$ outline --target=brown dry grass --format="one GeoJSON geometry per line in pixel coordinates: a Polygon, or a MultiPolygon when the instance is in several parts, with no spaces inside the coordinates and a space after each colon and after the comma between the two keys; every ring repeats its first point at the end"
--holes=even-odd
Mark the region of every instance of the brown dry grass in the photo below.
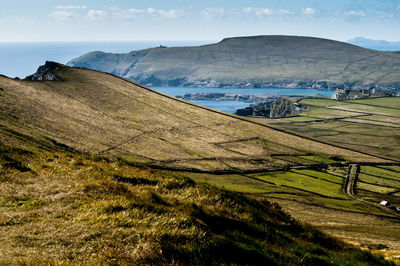
{"type": "Polygon", "coordinates": [[[284,210],[288,212],[297,219],[311,224],[321,230],[357,246],[373,250],[378,254],[381,254],[395,262],[400,263],[400,233],[399,229],[400,223],[397,218],[382,218],[378,216],[325,208],[314,205],[306,204],[296,201],[281,199],[269,199],[281,205],[284,210]]]}
{"type": "Polygon", "coordinates": [[[191,180],[155,172],[150,169],[134,167],[121,160],[111,162],[100,157],[67,153],[36,152],[32,153],[2,146],[0,174],[0,264],[100,264],[104,265],[129,264],[287,264],[296,265],[301,262],[342,264],[350,259],[357,259],[365,265],[373,265],[384,261],[324,235],[310,227],[301,225],[282,212],[277,205],[272,205],[265,201],[254,201],[242,196],[206,186],[195,185],[191,180]]]}
{"type": "MultiPolygon", "coordinates": [[[[1,77],[0,86],[5,89],[0,93],[3,100],[0,104],[0,137],[4,142],[25,145],[25,140],[19,141],[11,134],[6,133],[5,130],[12,129],[38,139],[47,137],[80,151],[113,156],[125,156],[135,161],[161,165],[165,167],[176,167],[176,164],[160,163],[159,161],[182,159],[217,158],[212,167],[201,161],[192,161],[190,167],[200,170],[226,169],[227,165],[218,158],[244,158],[243,162],[238,160],[227,168],[245,170],[250,166],[246,162],[250,157],[255,159],[270,153],[287,153],[288,147],[305,153],[326,154],[340,156],[351,161],[383,161],[374,157],[320,143],[241,120],[235,117],[192,105],[169,97],[163,96],[119,78],[106,74],[88,70],[61,67],[58,74],[67,82],[37,82],[17,81],[1,77]],[[234,144],[215,145],[220,142],[234,142],[234,144]],[[243,139],[258,139],[261,141],[239,141],[243,139]],[[273,149],[264,143],[273,143],[273,149]]],[[[252,169],[265,168],[264,164],[253,164],[252,169]]],[[[282,167],[279,163],[270,167],[282,167]]]]}

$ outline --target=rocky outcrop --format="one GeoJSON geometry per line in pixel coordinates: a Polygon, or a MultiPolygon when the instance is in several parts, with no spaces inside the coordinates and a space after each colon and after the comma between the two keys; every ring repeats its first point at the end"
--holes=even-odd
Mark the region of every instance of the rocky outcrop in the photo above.
{"type": "Polygon", "coordinates": [[[38,68],[37,72],[32,75],[26,77],[25,80],[36,81],[61,81],[64,79],[62,79],[58,76],[57,76],[56,72],[62,65],[58,63],[49,61],[46,61],[44,65],[43,65],[38,68]]]}
{"type": "Polygon", "coordinates": [[[258,103],[245,108],[239,109],[234,114],[245,116],[260,116],[272,118],[281,118],[286,117],[292,115],[296,115],[300,113],[300,111],[306,109],[306,106],[300,104],[292,100],[286,98],[280,97],[276,97],[271,101],[262,103],[258,103]]]}
{"type": "Polygon", "coordinates": [[[300,108],[299,104],[293,102],[289,100],[282,97],[277,98],[272,104],[270,109],[270,113],[269,117],[272,118],[280,118],[285,117],[291,115],[295,115],[299,114],[300,108]]]}

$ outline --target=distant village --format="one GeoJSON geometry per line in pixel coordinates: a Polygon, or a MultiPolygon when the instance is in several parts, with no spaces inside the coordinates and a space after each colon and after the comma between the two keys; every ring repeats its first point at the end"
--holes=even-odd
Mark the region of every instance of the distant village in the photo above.
{"type": "Polygon", "coordinates": [[[375,88],[369,89],[355,89],[337,88],[335,92],[331,97],[331,99],[336,100],[353,100],[372,97],[398,97],[400,96],[400,92],[391,90],[379,89],[375,88]]]}

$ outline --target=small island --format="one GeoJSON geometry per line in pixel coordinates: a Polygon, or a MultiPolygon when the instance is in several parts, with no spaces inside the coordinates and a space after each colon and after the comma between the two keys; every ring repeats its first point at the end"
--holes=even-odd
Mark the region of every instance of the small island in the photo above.
{"type": "Polygon", "coordinates": [[[293,115],[298,115],[301,110],[305,110],[307,106],[298,103],[300,99],[307,98],[318,98],[320,97],[306,96],[287,96],[283,97],[279,95],[271,94],[239,94],[227,93],[205,92],[202,93],[189,93],[182,96],[178,95],[177,98],[188,100],[203,100],[226,101],[240,101],[250,103],[252,104],[248,107],[239,109],[234,113],[242,116],[259,116],[271,118],[281,118],[293,115]]]}

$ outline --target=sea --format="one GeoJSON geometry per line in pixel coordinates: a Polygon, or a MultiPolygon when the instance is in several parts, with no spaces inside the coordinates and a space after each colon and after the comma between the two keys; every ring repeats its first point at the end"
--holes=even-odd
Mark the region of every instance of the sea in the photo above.
{"type": "MultiPolygon", "coordinates": [[[[23,78],[36,72],[37,68],[46,61],[53,61],[65,64],[72,59],[92,51],[100,51],[114,53],[126,53],[132,51],[154,47],[165,46],[169,47],[176,46],[194,46],[214,43],[211,41],[136,41],[132,42],[48,42],[14,43],[0,42],[0,74],[14,78],[16,77],[23,78]]],[[[212,92],[252,94],[302,95],[322,95],[330,97],[334,91],[327,91],[311,89],[281,89],[271,88],[249,89],[225,88],[193,88],[171,87],[154,87],[154,89],[173,96],[183,95],[187,93],[208,92],[212,92]]],[[[230,113],[234,113],[237,109],[249,106],[249,103],[234,101],[193,100],[195,103],[230,113]]]]}
{"type": "MultiPolygon", "coordinates": [[[[334,91],[311,89],[292,89],[270,88],[199,88],[177,87],[152,87],[156,90],[173,96],[183,96],[188,93],[214,92],[221,93],[244,94],[250,94],[257,95],[262,94],[285,95],[307,95],[322,96],[331,97],[334,91]]],[[[230,113],[234,113],[238,109],[248,107],[250,103],[238,101],[218,100],[190,100],[191,102],[226,112],[230,113]]]]}

